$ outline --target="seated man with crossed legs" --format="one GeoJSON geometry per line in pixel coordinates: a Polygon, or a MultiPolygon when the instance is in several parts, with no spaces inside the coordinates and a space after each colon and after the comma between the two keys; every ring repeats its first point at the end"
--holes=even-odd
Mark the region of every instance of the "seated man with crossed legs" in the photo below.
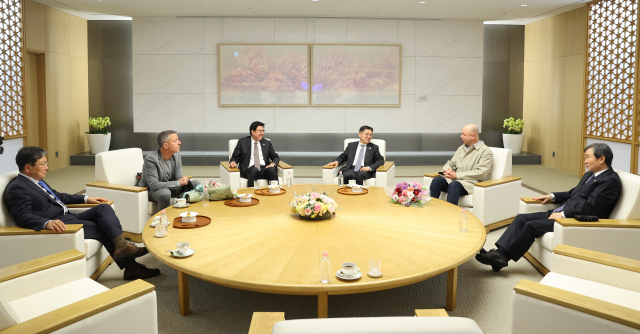
{"type": "Polygon", "coordinates": [[[256,121],[250,125],[250,136],[239,139],[231,157],[229,165],[232,168],[239,166],[240,172],[240,176],[248,180],[247,187],[253,187],[255,181],[259,179],[274,180],[278,181],[277,168],[279,161],[279,156],[275,152],[270,140],[263,138],[265,132],[264,123],[256,121]]]}

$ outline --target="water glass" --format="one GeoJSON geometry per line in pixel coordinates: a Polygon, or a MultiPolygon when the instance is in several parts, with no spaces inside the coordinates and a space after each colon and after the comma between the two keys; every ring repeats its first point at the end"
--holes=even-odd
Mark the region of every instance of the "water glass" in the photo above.
{"type": "Polygon", "coordinates": [[[377,258],[370,258],[369,261],[369,274],[373,276],[377,276],[381,274],[381,259],[377,258]]]}
{"type": "Polygon", "coordinates": [[[367,179],[363,181],[363,188],[368,189],[370,186],[370,181],[371,180],[367,179]]]}
{"type": "Polygon", "coordinates": [[[155,228],[155,236],[160,238],[162,237],[166,237],[168,233],[168,224],[164,224],[161,220],[160,217],[154,217],[154,223],[156,223],[155,228]]]}

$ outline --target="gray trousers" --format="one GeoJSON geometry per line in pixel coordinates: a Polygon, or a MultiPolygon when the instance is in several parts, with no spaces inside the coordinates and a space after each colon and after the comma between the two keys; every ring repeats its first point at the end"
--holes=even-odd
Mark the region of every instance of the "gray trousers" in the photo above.
{"type": "Polygon", "coordinates": [[[179,188],[172,189],[164,188],[154,191],[148,190],[149,200],[158,203],[159,210],[161,210],[170,206],[172,197],[176,197],[183,192],[187,192],[195,187],[201,183],[196,180],[189,180],[192,186],[186,185],[179,188]]]}

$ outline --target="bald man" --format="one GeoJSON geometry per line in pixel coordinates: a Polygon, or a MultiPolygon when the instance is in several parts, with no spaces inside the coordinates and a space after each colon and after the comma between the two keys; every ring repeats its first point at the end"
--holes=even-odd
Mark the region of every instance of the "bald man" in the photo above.
{"type": "Polygon", "coordinates": [[[447,202],[457,205],[460,196],[468,195],[473,193],[474,183],[481,182],[489,179],[491,175],[493,157],[490,148],[485,145],[479,138],[479,131],[477,126],[472,123],[463,127],[461,137],[463,144],[457,150],[452,158],[444,166],[440,176],[433,179],[430,185],[430,195],[435,198],[439,198],[442,191],[447,192],[447,202]]]}

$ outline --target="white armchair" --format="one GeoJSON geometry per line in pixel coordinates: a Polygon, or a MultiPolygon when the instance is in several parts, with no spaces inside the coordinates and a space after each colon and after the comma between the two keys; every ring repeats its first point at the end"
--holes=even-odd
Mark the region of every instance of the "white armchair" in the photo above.
{"type": "MultiPolygon", "coordinates": [[[[521,178],[512,176],[512,152],[508,149],[490,147],[493,154],[493,163],[491,177],[490,181],[479,182],[474,185],[474,190],[473,194],[460,197],[458,205],[474,215],[482,222],[488,232],[494,229],[510,224],[513,219],[518,213],[518,201],[521,191],[521,178]]],[[[424,175],[424,188],[429,189],[431,182],[434,178],[439,176],[438,173],[430,173],[424,175]]],[[[446,200],[447,192],[442,192],[439,199],[446,200]]]]}
{"type": "MultiPolygon", "coordinates": [[[[583,248],[614,255],[640,260],[640,202],[640,176],[622,171],[616,171],[621,179],[622,191],[618,202],[609,219],[602,219],[597,222],[579,222],[574,219],[556,219],[553,232],[547,233],[535,240],[525,257],[544,274],[553,270],[552,251],[557,245],[562,244],[583,248]]],[[[543,205],[529,198],[521,198],[520,207],[520,213],[542,212],[556,207],[560,204],[547,204],[543,205]]]]}
{"type": "Polygon", "coordinates": [[[578,334],[605,333],[609,334],[628,333],[640,333],[640,261],[633,260],[594,251],[563,245],[557,245],[553,253],[554,269],[543,278],[539,283],[523,280],[514,288],[512,320],[512,334],[535,334],[542,332],[553,334],[578,334]]]}
{"type": "Polygon", "coordinates": [[[76,250],[70,250],[9,267],[0,269],[0,334],[19,333],[48,333],[52,332],[77,333],[157,333],[157,307],[154,286],[142,280],[137,280],[113,289],[109,289],[85,276],[86,262],[83,254],[76,250]]]}
{"type": "MultiPolygon", "coordinates": [[[[92,239],[84,239],[84,231],[81,224],[73,224],[67,225],[67,229],[61,233],[55,233],[49,230],[36,231],[16,226],[8,208],[5,203],[3,198],[0,198],[0,267],[6,267],[63,251],[75,249],[85,254],[86,262],[86,270],[85,277],[96,278],[114,261],[100,242],[92,239]]],[[[0,194],[3,194],[8,183],[18,175],[18,171],[0,175],[0,194]]],[[[77,213],[84,211],[93,206],[92,204],[67,205],[71,212],[77,213]]]]}
{"type": "MultiPolygon", "coordinates": [[[[385,158],[385,164],[376,169],[376,177],[368,179],[372,186],[383,187],[395,186],[395,165],[393,161],[387,161],[386,158],[386,141],[381,139],[371,139],[371,142],[379,147],[380,154],[385,158]]],[[[338,176],[340,169],[345,165],[344,164],[334,167],[323,166],[322,177],[323,175],[323,184],[338,184],[338,176]]],[[[352,142],[359,141],[359,139],[344,139],[344,149],[346,150],[348,144],[352,142]]]]}
{"type": "Polygon", "coordinates": [[[276,334],[320,334],[331,333],[354,334],[385,334],[389,333],[400,334],[427,334],[431,333],[446,334],[479,334],[483,333],[474,320],[466,318],[449,317],[444,309],[429,309],[427,310],[415,310],[416,317],[382,317],[302,319],[285,321],[283,312],[254,312],[252,318],[249,334],[269,333],[276,334]]]}
{"type": "MultiPolygon", "coordinates": [[[[229,141],[228,148],[229,156],[229,160],[220,162],[220,179],[221,183],[230,185],[231,189],[247,188],[248,179],[241,177],[239,168],[231,168],[228,164],[239,139],[234,139],[229,141]]],[[[281,160],[277,166],[277,172],[280,185],[283,185],[283,181],[288,175],[293,181],[294,173],[293,167],[285,163],[281,160]]],[[[269,184],[266,179],[260,179],[255,181],[258,186],[265,187],[269,184]]]]}

